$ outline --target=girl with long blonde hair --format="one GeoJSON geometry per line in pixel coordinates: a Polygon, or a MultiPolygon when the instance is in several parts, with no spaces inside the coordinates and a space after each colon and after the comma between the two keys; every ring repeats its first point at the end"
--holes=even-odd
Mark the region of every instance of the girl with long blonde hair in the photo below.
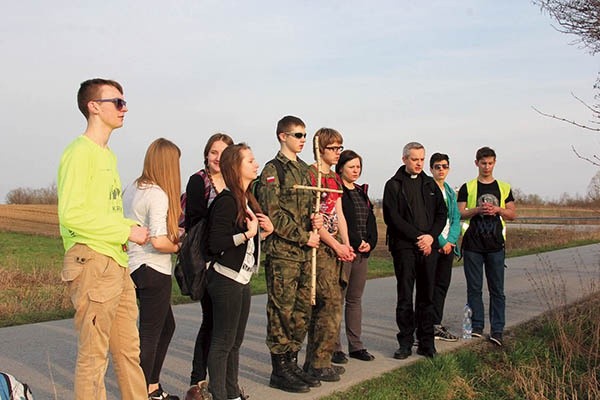
{"type": "Polygon", "coordinates": [[[159,138],[150,144],[145,156],[142,175],[125,190],[123,202],[126,216],[141,225],[149,227],[150,241],[142,246],[130,242],[128,251],[130,274],[136,286],[136,293],[139,304],[140,363],[146,379],[149,399],[179,400],[179,397],[171,395],[164,391],[159,383],[160,373],[175,327],[175,322],[171,306],[171,281],[172,269],[171,254],[177,252],[180,246],[178,220],[181,213],[180,198],[180,149],[172,142],[163,138],[159,138]]]}

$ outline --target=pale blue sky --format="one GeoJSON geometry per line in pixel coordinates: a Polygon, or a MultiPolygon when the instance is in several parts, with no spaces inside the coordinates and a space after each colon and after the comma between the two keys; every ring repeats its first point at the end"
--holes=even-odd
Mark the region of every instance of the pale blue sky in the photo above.
{"type": "MultiPolygon", "coordinates": [[[[381,198],[384,183],[401,164],[401,148],[409,141],[423,142],[429,155],[437,151],[450,154],[452,170],[448,182],[456,186],[475,175],[474,152],[486,144],[498,151],[497,176],[525,192],[557,199],[563,192],[584,194],[596,168],[580,160],[570,150],[572,144],[588,155],[600,149],[600,136],[538,115],[530,106],[586,122],[592,115],[570,96],[571,91],[592,104],[593,86],[600,66],[598,59],[569,44],[574,38],[554,31],[551,20],[528,1],[297,1],[129,1],[75,2],[58,0],[53,2],[37,1],[3,2],[0,6],[0,129],[4,142],[0,164],[0,203],[11,188],[22,187],[45,187],[54,181],[62,149],[85,129],[85,120],[76,108],[75,95],[81,81],[94,77],[106,77],[122,82],[129,108],[124,127],[114,133],[109,144],[117,155],[124,186],[140,174],[144,152],[151,141],[162,136],[174,141],[182,150],[182,182],[201,166],[204,143],[213,132],[223,131],[251,145],[261,165],[272,157],[278,149],[274,131],[277,120],[288,113],[303,118],[310,134],[322,126],[338,129],[345,137],[344,147],[353,149],[364,157],[363,181],[370,183],[372,197],[381,198]]],[[[312,154],[307,148],[300,156],[310,162],[312,154]]]]}

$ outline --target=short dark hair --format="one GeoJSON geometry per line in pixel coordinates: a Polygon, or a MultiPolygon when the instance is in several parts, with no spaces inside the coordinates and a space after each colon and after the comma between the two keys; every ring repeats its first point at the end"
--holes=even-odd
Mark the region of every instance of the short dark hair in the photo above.
{"type": "Polygon", "coordinates": [[[357,158],[359,159],[361,170],[361,174],[362,172],[362,165],[363,163],[362,158],[359,154],[352,150],[344,150],[340,155],[338,162],[335,167],[335,170],[337,174],[341,174],[341,172],[343,168],[346,163],[357,158]]]}
{"type": "Polygon", "coordinates": [[[299,118],[294,116],[289,115],[284,117],[278,121],[276,130],[276,134],[279,141],[279,134],[282,133],[288,132],[295,126],[299,126],[306,127],[305,123],[299,118]]]}
{"type": "Polygon", "coordinates": [[[494,150],[491,148],[486,146],[477,150],[476,155],[476,160],[478,161],[482,159],[482,158],[491,157],[496,158],[496,154],[494,150]]]}
{"type": "Polygon", "coordinates": [[[85,81],[81,83],[77,96],[78,107],[86,119],[89,119],[88,103],[93,100],[99,98],[101,87],[106,85],[114,87],[123,95],[123,88],[117,81],[98,78],[93,78],[85,81]]]}
{"type": "Polygon", "coordinates": [[[445,160],[446,161],[450,164],[449,157],[447,154],[439,153],[435,152],[430,158],[430,168],[433,168],[434,163],[437,162],[445,160]]]}

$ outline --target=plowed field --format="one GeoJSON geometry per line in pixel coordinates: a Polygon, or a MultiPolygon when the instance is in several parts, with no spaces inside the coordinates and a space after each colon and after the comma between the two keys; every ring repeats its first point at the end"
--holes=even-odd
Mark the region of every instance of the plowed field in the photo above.
{"type": "Polygon", "coordinates": [[[53,237],[59,237],[57,209],[57,205],[0,205],[0,230],[7,231],[34,234],[53,237]]]}

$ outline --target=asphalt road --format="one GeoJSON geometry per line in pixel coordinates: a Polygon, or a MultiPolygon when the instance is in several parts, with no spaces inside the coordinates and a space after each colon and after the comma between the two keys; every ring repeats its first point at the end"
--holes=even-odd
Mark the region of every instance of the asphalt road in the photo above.
{"type": "MultiPolygon", "coordinates": [[[[264,341],[266,321],[265,309],[266,295],[254,296],[240,362],[240,383],[252,400],[271,399],[316,399],[336,391],[344,390],[357,383],[418,360],[420,356],[414,355],[406,360],[395,360],[392,356],[397,346],[395,338],[395,277],[368,281],[363,301],[363,342],[376,357],[371,363],[352,359],[345,367],[347,371],[338,383],[326,383],[306,394],[291,394],[269,388],[270,358],[264,341]]],[[[570,303],[588,291],[600,289],[600,244],[508,259],[506,273],[507,329],[528,320],[552,307],[561,305],[563,298],[570,303]]],[[[76,352],[76,339],[72,319],[48,322],[0,329],[0,369],[14,375],[31,386],[36,399],[72,399],[73,375],[76,352]]],[[[163,370],[161,381],[166,391],[183,396],[188,387],[191,360],[195,338],[200,322],[200,304],[174,306],[177,328],[163,370]]],[[[455,268],[446,304],[444,323],[456,334],[460,330],[462,309],[466,301],[466,289],[462,268],[455,268]]],[[[113,371],[110,366],[105,380],[109,399],[119,399],[119,393],[113,371]]],[[[437,343],[438,351],[445,352],[465,344],[462,340],[457,343],[437,343]]]]}

